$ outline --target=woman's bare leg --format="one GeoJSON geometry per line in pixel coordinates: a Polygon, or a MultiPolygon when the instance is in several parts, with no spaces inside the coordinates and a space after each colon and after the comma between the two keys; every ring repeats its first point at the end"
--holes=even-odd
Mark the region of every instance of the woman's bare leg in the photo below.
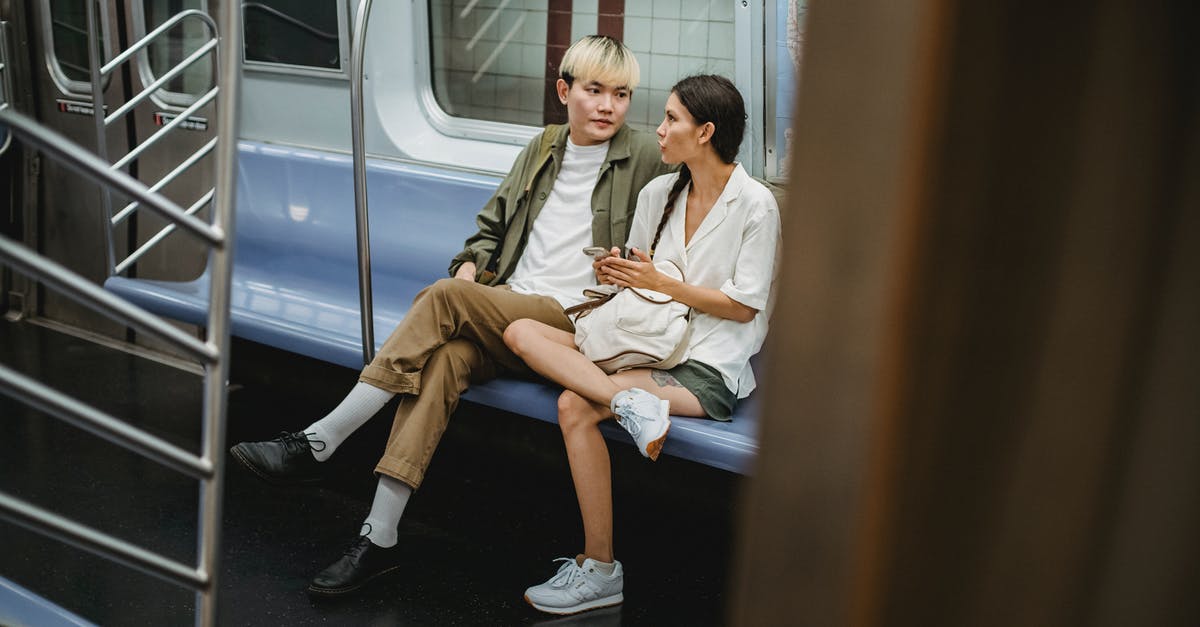
{"type": "Polygon", "coordinates": [[[531,319],[522,319],[509,324],[504,333],[504,340],[507,346],[533,370],[590,401],[607,407],[614,395],[622,389],[603,371],[577,349],[573,334],[531,319]]]}
{"type": "MultiPolygon", "coordinates": [[[[585,537],[584,556],[605,562],[613,562],[613,539],[611,466],[607,445],[599,429],[599,423],[613,416],[607,404],[594,403],[569,390],[561,394],[558,401],[558,420],[564,439],[581,514],[585,537]]],[[[674,415],[703,416],[704,412],[695,396],[666,372],[641,369],[617,373],[609,378],[618,390],[639,387],[670,401],[674,415]]]]}

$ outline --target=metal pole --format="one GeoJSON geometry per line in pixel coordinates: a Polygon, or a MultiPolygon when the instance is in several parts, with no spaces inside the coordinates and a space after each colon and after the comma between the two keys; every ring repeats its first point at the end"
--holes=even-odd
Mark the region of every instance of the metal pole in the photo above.
{"type": "Polygon", "coordinates": [[[351,72],[350,88],[351,94],[351,116],[352,150],[360,300],[363,360],[366,365],[373,360],[375,350],[374,343],[368,207],[363,119],[363,84],[364,76],[363,63],[371,0],[361,0],[358,8],[352,39],[351,72]]]}
{"type": "Polygon", "coordinates": [[[208,331],[208,344],[217,346],[220,359],[206,367],[204,386],[203,456],[213,464],[212,480],[201,481],[198,529],[199,571],[206,574],[208,586],[197,593],[196,625],[216,625],[218,578],[218,564],[220,553],[227,399],[226,385],[229,368],[229,342],[230,296],[234,246],[238,120],[238,98],[241,74],[242,38],[241,2],[221,2],[219,15],[218,81],[220,85],[217,103],[217,144],[215,160],[215,204],[213,214],[213,227],[226,235],[224,242],[210,253],[211,276],[208,331]]]}
{"type": "MultiPolygon", "coordinates": [[[[93,115],[96,137],[96,154],[102,162],[108,163],[107,136],[105,117],[101,48],[100,41],[102,33],[96,12],[97,8],[97,0],[87,0],[88,47],[93,106],[93,115]]],[[[106,274],[112,276],[115,266],[115,244],[111,225],[112,209],[112,199],[110,187],[102,184],[100,189],[104,221],[104,230],[106,245],[106,274]]]]}

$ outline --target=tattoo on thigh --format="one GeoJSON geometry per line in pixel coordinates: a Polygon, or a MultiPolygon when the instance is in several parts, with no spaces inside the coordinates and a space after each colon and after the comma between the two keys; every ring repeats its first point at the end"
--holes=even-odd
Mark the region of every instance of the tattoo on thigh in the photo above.
{"type": "Polygon", "coordinates": [[[684,387],[674,377],[667,372],[662,370],[652,370],[651,375],[653,381],[661,387],[684,387]]]}

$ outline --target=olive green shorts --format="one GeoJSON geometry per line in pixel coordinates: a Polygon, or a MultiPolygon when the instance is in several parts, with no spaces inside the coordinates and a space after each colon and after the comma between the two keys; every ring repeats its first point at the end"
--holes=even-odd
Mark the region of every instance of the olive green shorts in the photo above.
{"type": "Polygon", "coordinates": [[[721,374],[709,365],[693,360],[689,360],[666,371],[684,387],[695,395],[708,417],[720,421],[731,421],[733,409],[737,401],[736,395],[727,388],[721,374]]]}

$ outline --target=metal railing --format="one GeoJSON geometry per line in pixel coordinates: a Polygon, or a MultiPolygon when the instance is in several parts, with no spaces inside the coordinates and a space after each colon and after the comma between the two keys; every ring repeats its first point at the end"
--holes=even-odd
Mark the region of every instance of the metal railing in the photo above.
{"type": "MultiPolygon", "coordinates": [[[[174,15],[115,57],[103,64],[98,36],[89,37],[89,54],[94,117],[97,139],[97,154],[103,159],[108,159],[107,128],[124,117],[149,97],[198,61],[218,48],[217,26],[210,16],[202,11],[191,9],[174,15]],[[198,48],[136,94],[110,114],[105,115],[102,80],[178,25],[189,19],[199,21],[207,27],[211,37],[198,48]]],[[[121,274],[177,228],[170,223],[118,263],[115,258],[115,244],[113,231],[138,209],[139,201],[135,199],[113,215],[111,194],[107,189],[102,192],[102,204],[109,227],[106,232],[108,274],[121,274]]],[[[114,171],[122,170],[182,124],[192,115],[216,99],[220,88],[215,85],[143,142],[134,147],[111,166],[114,171]]],[[[218,141],[214,138],[196,151],[151,187],[152,191],[159,191],[213,151],[218,141]]],[[[214,194],[211,188],[185,211],[192,216],[208,205],[214,194]]],[[[96,3],[88,1],[88,33],[97,33],[96,3]]],[[[219,70],[215,79],[219,84],[221,74],[219,70]]]]}
{"type": "MultiPolygon", "coordinates": [[[[229,323],[235,187],[236,109],[241,53],[241,15],[236,3],[222,3],[216,48],[220,67],[218,86],[213,90],[218,109],[217,141],[201,150],[216,153],[215,186],[205,197],[216,202],[211,224],[194,217],[194,206],[186,211],[156,192],[162,185],[149,187],[58,134],[9,108],[0,110],[0,132],[12,134],[35,149],[100,184],[106,194],[117,190],[210,245],[210,298],[205,341],[201,341],[8,238],[0,235],[0,261],[106,316],[166,341],[204,366],[204,389],[201,455],[195,455],[0,364],[0,391],[95,435],[200,481],[197,558],[195,566],[178,562],[0,492],[0,517],[163,579],[196,590],[196,625],[216,624],[218,564],[223,483],[229,341],[229,323]]],[[[94,109],[102,113],[102,94],[96,94],[94,109]]],[[[94,4],[89,1],[89,24],[94,25],[94,4]]],[[[109,64],[118,63],[132,54],[128,51],[109,64]]],[[[91,50],[98,52],[94,37],[91,50]]]]}
{"type": "Polygon", "coordinates": [[[367,195],[365,143],[363,129],[363,89],[365,45],[372,0],[360,0],[352,36],[352,51],[350,72],[352,152],[357,244],[363,360],[366,365],[373,360],[375,349],[373,326],[373,313],[368,204],[367,195]]]}

